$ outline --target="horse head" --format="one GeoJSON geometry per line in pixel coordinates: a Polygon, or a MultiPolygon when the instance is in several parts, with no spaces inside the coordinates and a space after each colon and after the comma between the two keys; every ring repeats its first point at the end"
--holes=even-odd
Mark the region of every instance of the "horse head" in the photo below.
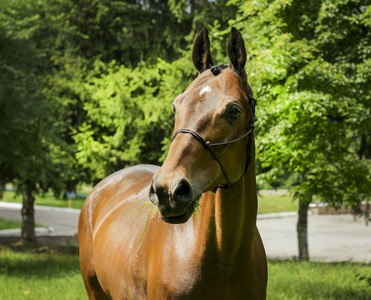
{"type": "Polygon", "coordinates": [[[243,39],[238,29],[232,28],[227,48],[230,64],[214,66],[207,29],[205,27],[195,39],[192,57],[194,65],[199,72],[198,76],[183,93],[176,97],[173,103],[175,118],[174,135],[166,158],[163,165],[154,176],[150,189],[150,199],[158,208],[163,220],[169,223],[184,223],[189,219],[194,211],[194,202],[199,199],[204,192],[214,191],[219,187],[230,187],[244,175],[251,159],[249,149],[249,142],[253,138],[251,133],[255,116],[254,111],[255,100],[252,96],[252,92],[247,82],[247,76],[245,71],[246,53],[243,39]]]}

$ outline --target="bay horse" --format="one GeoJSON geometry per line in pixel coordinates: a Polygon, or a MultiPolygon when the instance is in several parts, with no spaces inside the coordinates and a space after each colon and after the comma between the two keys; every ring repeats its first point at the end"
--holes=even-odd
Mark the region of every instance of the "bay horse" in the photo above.
{"type": "Polygon", "coordinates": [[[150,165],[140,165],[121,170],[109,176],[96,185],[85,201],[79,218],[78,237],[80,252],[80,266],[86,291],[90,299],[266,299],[267,265],[264,247],[256,226],[257,206],[257,193],[255,173],[255,148],[253,128],[255,119],[255,103],[245,70],[246,54],[243,38],[237,29],[232,28],[227,48],[230,64],[214,66],[207,29],[204,28],[195,39],[192,58],[199,75],[173,103],[175,114],[174,135],[166,158],[161,168],[150,165]],[[150,201],[156,206],[158,212],[150,217],[146,214],[136,213],[150,201]]]}

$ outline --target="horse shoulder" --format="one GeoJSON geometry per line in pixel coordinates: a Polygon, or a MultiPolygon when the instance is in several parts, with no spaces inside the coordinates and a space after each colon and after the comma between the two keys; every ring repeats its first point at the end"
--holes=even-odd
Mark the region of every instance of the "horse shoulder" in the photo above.
{"type": "Polygon", "coordinates": [[[102,288],[106,291],[104,284],[108,281],[106,269],[115,268],[121,253],[115,250],[121,243],[123,248],[134,247],[140,233],[137,227],[143,216],[135,216],[135,214],[148,199],[148,190],[153,175],[159,168],[151,165],[138,165],[114,173],[107,177],[95,186],[88,196],[80,213],[79,224],[80,265],[85,285],[89,295],[89,288],[94,291],[102,288]],[[137,232],[136,236],[132,234],[126,234],[125,232],[137,232]],[[99,273],[96,269],[102,269],[99,273]],[[94,287],[90,282],[94,282],[94,287]],[[98,279],[96,274],[99,274],[98,279]]]}
{"type": "Polygon", "coordinates": [[[151,165],[139,165],[120,170],[108,176],[96,185],[89,194],[83,206],[80,218],[86,218],[89,224],[90,229],[92,232],[96,228],[98,219],[100,214],[104,214],[116,204],[114,201],[118,201],[125,202],[130,194],[131,191],[135,190],[139,192],[143,190],[148,182],[159,167],[151,165]]]}

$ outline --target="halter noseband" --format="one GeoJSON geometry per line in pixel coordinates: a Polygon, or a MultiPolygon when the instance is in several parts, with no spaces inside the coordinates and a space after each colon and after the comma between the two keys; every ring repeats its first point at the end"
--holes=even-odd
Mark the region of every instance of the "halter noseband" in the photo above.
{"type": "Polygon", "coordinates": [[[227,185],[218,185],[214,192],[219,188],[225,189],[229,189],[233,187],[233,185],[229,179],[225,170],[222,164],[211,147],[222,146],[231,144],[239,141],[243,139],[248,136],[249,136],[247,151],[248,156],[247,159],[244,172],[240,178],[242,178],[246,173],[250,164],[252,159],[251,154],[251,141],[252,139],[251,134],[254,128],[254,123],[258,120],[255,114],[255,106],[257,101],[253,96],[252,89],[248,83],[249,92],[248,99],[249,99],[251,118],[248,124],[246,133],[238,138],[230,141],[218,143],[210,143],[210,141],[206,141],[201,135],[191,129],[183,128],[180,129],[175,132],[171,140],[171,143],[179,133],[186,133],[190,134],[198,141],[210,152],[219,165],[224,176],[227,182],[227,185]]]}

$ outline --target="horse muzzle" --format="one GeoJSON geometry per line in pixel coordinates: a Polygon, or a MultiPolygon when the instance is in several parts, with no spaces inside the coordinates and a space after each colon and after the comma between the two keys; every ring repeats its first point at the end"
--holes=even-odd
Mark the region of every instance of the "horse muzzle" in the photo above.
{"type": "Polygon", "coordinates": [[[163,220],[168,223],[175,224],[179,224],[187,222],[191,216],[194,211],[194,205],[193,205],[195,198],[194,199],[191,185],[188,180],[184,178],[175,181],[175,184],[171,185],[168,183],[162,182],[157,173],[153,179],[151,185],[149,193],[149,197],[152,203],[154,203],[158,208],[163,220]]]}

